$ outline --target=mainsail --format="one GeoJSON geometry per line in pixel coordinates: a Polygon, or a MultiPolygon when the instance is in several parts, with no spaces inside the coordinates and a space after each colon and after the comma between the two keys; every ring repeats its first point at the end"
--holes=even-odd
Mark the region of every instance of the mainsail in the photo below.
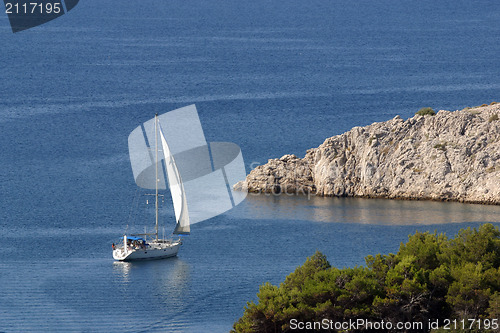
{"type": "Polygon", "coordinates": [[[163,150],[167,176],[175,213],[176,217],[176,226],[173,234],[189,234],[190,230],[190,224],[187,203],[184,187],[173,155],[172,155],[161,128],[161,124],[158,127],[163,150]]]}
{"type": "Polygon", "coordinates": [[[158,178],[158,189],[165,189],[170,185],[177,223],[175,232],[180,233],[189,232],[190,225],[200,222],[223,213],[237,205],[245,199],[247,191],[233,191],[233,185],[246,177],[245,167],[240,148],[235,143],[223,142],[207,143],[195,105],[191,105],[158,116],[163,155],[158,163],[160,171],[165,160],[166,178],[161,171],[156,179],[155,173],[156,163],[150,147],[155,141],[155,120],[151,119],[132,131],[128,139],[130,158],[135,181],[138,186],[148,189],[154,189],[158,178]]]}

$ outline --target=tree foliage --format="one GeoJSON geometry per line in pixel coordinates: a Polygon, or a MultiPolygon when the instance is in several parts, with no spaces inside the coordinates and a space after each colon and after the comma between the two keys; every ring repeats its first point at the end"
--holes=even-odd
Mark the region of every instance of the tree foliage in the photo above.
{"type": "Polygon", "coordinates": [[[339,269],[330,266],[325,256],[319,252],[310,257],[277,287],[267,283],[260,287],[257,303],[249,302],[245,308],[243,316],[234,324],[233,332],[287,332],[291,330],[290,322],[293,318],[300,322],[318,322],[326,318],[335,322],[343,322],[360,319],[393,323],[451,319],[495,319],[500,317],[500,230],[491,224],[486,224],[476,229],[462,229],[455,238],[449,239],[444,234],[418,233],[409,236],[408,242],[401,244],[397,254],[367,256],[365,267],[339,269]]]}

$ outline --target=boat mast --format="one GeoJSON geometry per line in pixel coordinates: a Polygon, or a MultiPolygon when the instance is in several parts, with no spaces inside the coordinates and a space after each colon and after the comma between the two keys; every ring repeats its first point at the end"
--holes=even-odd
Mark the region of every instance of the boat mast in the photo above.
{"type": "Polygon", "coordinates": [[[157,126],[158,118],[158,114],[155,114],[155,150],[156,158],[155,156],[156,162],[156,166],[155,175],[156,179],[155,186],[156,191],[155,194],[155,215],[156,219],[155,236],[157,242],[158,240],[158,183],[159,179],[158,178],[158,131],[157,126]]]}

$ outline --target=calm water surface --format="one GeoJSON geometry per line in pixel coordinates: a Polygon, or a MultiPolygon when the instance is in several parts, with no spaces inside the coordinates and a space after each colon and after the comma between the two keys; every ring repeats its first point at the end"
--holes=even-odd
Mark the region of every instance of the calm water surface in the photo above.
{"type": "MultiPolygon", "coordinates": [[[[447,203],[355,199],[249,196],[245,202],[228,213],[196,225],[175,259],[140,263],[115,263],[111,256],[111,243],[117,241],[127,226],[143,231],[143,220],[131,221],[131,204],[137,194],[127,156],[127,137],[131,130],[155,114],[196,102],[208,141],[228,141],[240,144],[248,169],[289,152],[302,156],[308,148],[318,146],[325,138],[359,126],[401,115],[405,119],[424,106],[452,110],[500,100],[500,3],[496,1],[463,2],[441,1],[398,2],[390,1],[295,1],[182,1],[90,0],[81,2],[71,13],[43,26],[12,35],[6,15],[0,17],[1,64],[0,79],[0,228],[2,235],[0,250],[0,331],[228,332],[248,300],[254,300],[259,284],[268,281],[276,284],[318,249],[337,267],[361,265],[368,254],[395,252],[408,235],[418,230],[444,232],[452,237],[460,228],[500,221],[500,207],[447,203]]],[[[167,199],[161,211],[165,221],[172,221],[173,213],[167,199]]],[[[143,210],[141,219],[151,215],[143,210]]]]}

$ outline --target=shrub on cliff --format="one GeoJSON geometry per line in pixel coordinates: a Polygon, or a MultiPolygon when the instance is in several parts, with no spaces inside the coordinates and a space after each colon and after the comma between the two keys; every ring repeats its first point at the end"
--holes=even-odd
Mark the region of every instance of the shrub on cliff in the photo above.
{"type": "Polygon", "coordinates": [[[436,114],[434,110],[430,107],[423,107],[415,114],[423,116],[429,115],[434,116],[436,114]]]}
{"type": "MultiPolygon", "coordinates": [[[[397,254],[366,256],[366,267],[360,267],[340,269],[330,266],[324,255],[317,252],[287,277],[279,287],[266,283],[260,287],[257,303],[249,302],[245,308],[244,315],[233,325],[233,332],[286,332],[291,330],[291,319],[301,322],[320,322],[325,318],[334,322],[345,322],[360,319],[376,322],[422,322],[425,326],[430,321],[439,320],[442,325],[445,319],[497,319],[500,311],[500,230],[490,224],[486,224],[477,229],[462,229],[454,239],[449,239],[443,234],[417,233],[410,236],[408,242],[401,245],[397,254]]],[[[428,328],[424,326],[419,332],[429,332],[428,328]]]]}

